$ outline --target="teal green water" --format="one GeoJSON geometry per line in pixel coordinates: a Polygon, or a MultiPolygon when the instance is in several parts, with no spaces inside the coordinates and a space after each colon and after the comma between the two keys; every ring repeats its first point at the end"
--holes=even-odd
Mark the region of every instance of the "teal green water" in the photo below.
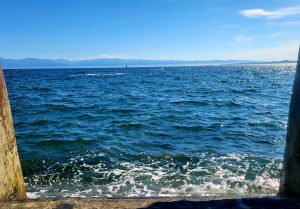
{"type": "Polygon", "coordinates": [[[13,113],[19,151],[29,197],[107,197],[197,195],[250,194],[273,194],[277,192],[284,147],[288,108],[295,69],[295,65],[229,65],[225,66],[146,68],[68,69],[42,69],[30,70],[25,69],[5,70],[6,79],[13,113]]]}

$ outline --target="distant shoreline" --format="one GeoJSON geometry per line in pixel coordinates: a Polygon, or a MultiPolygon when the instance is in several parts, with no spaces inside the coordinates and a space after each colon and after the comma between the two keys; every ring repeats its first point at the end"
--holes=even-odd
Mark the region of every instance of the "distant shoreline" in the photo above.
{"type": "MultiPolygon", "coordinates": [[[[260,62],[254,63],[256,62],[250,63],[236,63],[218,64],[214,64],[184,65],[154,65],[148,66],[144,65],[138,66],[132,65],[134,66],[128,66],[128,69],[133,68],[160,68],[179,67],[183,67],[181,68],[188,67],[195,67],[216,66],[226,66],[247,65],[295,65],[297,64],[296,60],[295,62],[260,62]]],[[[45,67],[31,67],[27,66],[23,67],[7,67],[3,66],[4,71],[5,70],[32,70],[53,69],[116,69],[120,68],[127,69],[123,66],[73,66],[57,67],[53,66],[45,67]]]]}
{"type": "Polygon", "coordinates": [[[108,59],[100,58],[102,59],[79,60],[55,59],[39,59],[35,58],[13,59],[0,58],[0,62],[4,69],[15,69],[26,68],[30,69],[59,68],[122,68],[126,68],[127,65],[128,68],[137,67],[189,67],[200,66],[223,65],[229,65],[252,64],[294,64],[297,62],[293,60],[265,61],[263,60],[165,60],[131,59],[108,59]]]}

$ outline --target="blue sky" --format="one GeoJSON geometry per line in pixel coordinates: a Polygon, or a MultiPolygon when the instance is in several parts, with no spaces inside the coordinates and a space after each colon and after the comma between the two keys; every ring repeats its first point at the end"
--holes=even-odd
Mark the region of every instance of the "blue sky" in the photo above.
{"type": "Polygon", "coordinates": [[[290,59],[295,60],[300,41],[300,0],[294,0],[194,0],[0,0],[0,57],[9,58],[23,58],[27,57],[44,58],[86,59],[103,58],[129,58],[198,60],[227,59],[275,60],[290,59]]]}

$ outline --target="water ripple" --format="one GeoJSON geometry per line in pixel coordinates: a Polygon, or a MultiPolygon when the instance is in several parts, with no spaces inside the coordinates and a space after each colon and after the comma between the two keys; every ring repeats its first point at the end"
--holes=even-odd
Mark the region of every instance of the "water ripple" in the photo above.
{"type": "Polygon", "coordinates": [[[285,140],[288,108],[296,65],[227,65],[220,66],[148,68],[58,69],[22,70],[5,70],[7,84],[14,120],[19,152],[29,197],[85,197],[152,196],[240,194],[276,194],[278,187],[285,140]]]}

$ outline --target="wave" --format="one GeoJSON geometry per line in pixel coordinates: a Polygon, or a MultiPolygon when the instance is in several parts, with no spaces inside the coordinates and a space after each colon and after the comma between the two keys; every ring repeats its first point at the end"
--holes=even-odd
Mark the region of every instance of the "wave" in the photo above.
{"type": "Polygon", "coordinates": [[[200,125],[192,126],[187,126],[177,125],[173,125],[175,126],[171,126],[175,129],[181,130],[192,131],[202,131],[208,129],[205,127],[200,125]]]}
{"type": "Polygon", "coordinates": [[[108,110],[112,113],[132,113],[137,111],[135,109],[127,108],[123,108],[125,109],[119,108],[121,109],[114,109],[108,110]]]}
{"type": "Polygon", "coordinates": [[[120,125],[121,128],[125,130],[136,130],[141,129],[145,126],[143,124],[135,123],[128,123],[120,125]]]}
{"type": "Polygon", "coordinates": [[[184,100],[180,101],[174,101],[170,103],[177,104],[181,104],[190,105],[201,106],[205,106],[209,104],[208,102],[203,101],[187,100],[184,100]]]}
{"type": "Polygon", "coordinates": [[[171,138],[172,136],[171,134],[162,132],[154,131],[146,131],[145,130],[144,135],[152,137],[163,138],[171,138]]]}
{"type": "Polygon", "coordinates": [[[160,154],[156,155],[142,154],[138,154],[135,161],[127,162],[113,162],[107,159],[103,156],[89,164],[89,159],[93,156],[80,156],[71,159],[68,163],[58,166],[52,165],[51,172],[29,176],[25,177],[26,185],[28,188],[28,196],[33,198],[46,197],[143,197],[166,196],[190,196],[197,195],[201,196],[232,195],[245,195],[276,194],[279,185],[280,167],[280,160],[263,160],[257,157],[231,154],[219,156],[218,154],[209,152],[203,152],[198,155],[193,157],[182,154],[160,154]],[[64,174],[67,170],[70,174],[64,174]],[[260,171],[255,173],[253,170],[260,171]]]}
{"type": "Polygon", "coordinates": [[[46,140],[26,142],[29,144],[34,144],[39,146],[50,147],[55,146],[70,145],[89,145],[94,143],[98,141],[92,140],[85,140],[81,138],[77,138],[76,140],[62,140],[54,139],[46,140]]]}
{"type": "Polygon", "coordinates": [[[44,118],[44,119],[35,120],[31,122],[29,123],[34,126],[45,125],[49,123],[48,119],[44,118]]]}
{"type": "Polygon", "coordinates": [[[47,92],[48,91],[52,91],[53,89],[46,87],[34,87],[31,89],[39,91],[43,91],[47,92]]]}
{"type": "Polygon", "coordinates": [[[228,102],[228,106],[243,106],[235,100],[231,100],[229,101],[228,102]]]}
{"type": "Polygon", "coordinates": [[[65,111],[72,111],[77,110],[77,107],[72,107],[66,104],[55,104],[47,103],[49,104],[39,105],[40,106],[46,106],[44,107],[48,108],[52,110],[65,111]]]}
{"type": "Polygon", "coordinates": [[[116,76],[124,75],[124,73],[116,72],[118,73],[86,73],[71,75],[69,76],[88,76],[101,77],[116,76]]]}
{"type": "Polygon", "coordinates": [[[275,123],[272,121],[251,121],[247,123],[248,126],[253,127],[265,127],[272,128],[276,128],[280,127],[280,124],[279,123],[275,123]]]}

